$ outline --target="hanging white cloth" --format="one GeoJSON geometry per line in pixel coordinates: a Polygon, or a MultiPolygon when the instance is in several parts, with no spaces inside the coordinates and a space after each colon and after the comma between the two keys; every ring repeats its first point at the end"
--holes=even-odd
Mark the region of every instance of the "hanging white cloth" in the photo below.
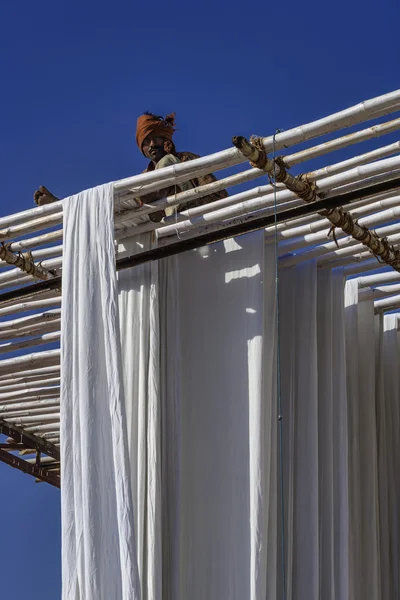
{"type": "Polygon", "coordinates": [[[350,598],[368,598],[374,600],[381,600],[380,583],[378,477],[377,431],[375,397],[376,386],[375,327],[373,300],[360,301],[357,280],[351,280],[346,283],[345,296],[347,385],[348,398],[349,440],[349,489],[350,545],[349,565],[350,569],[350,598]]]}
{"type": "Polygon", "coordinates": [[[347,448],[347,399],[345,381],[345,361],[343,295],[343,276],[341,272],[318,271],[315,262],[311,261],[292,268],[282,269],[280,273],[281,372],[282,388],[284,494],[287,597],[299,600],[337,599],[348,600],[348,571],[347,448]]]}
{"type": "MultiPolygon", "coordinates": [[[[160,349],[158,303],[158,262],[141,265],[118,273],[118,302],[120,318],[121,346],[123,361],[122,374],[127,421],[130,474],[136,529],[136,541],[139,574],[141,583],[141,600],[162,600],[161,517],[162,506],[161,489],[161,459],[160,368],[159,359],[160,349]]],[[[118,258],[150,249],[152,245],[152,233],[125,239],[118,249],[118,258]]]]}
{"type": "Polygon", "coordinates": [[[180,401],[174,401],[168,383],[163,392],[168,401],[163,403],[165,419],[180,431],[166,476],[179,472],[179,493],[174,495],[180,509],[171,511],[171,529],[179,538],[170,550],[180,554],[171,557],[170,564],[179,570],[179,596],[175,577],[173,592],[166,597],[182,600],[234,600],[267,598],[276,590],[277,563],[276,544],[277,529],[276,428],[276,363],[274,269],[270,256],[264,257],[264,235],[260,232],[177,256],[172,268],[178,269],[174,279],[168,278],[170,287],[159,294],[167,305],[160,313],[164,315],[165,379],[170,383],[177,368],[181,372],[172,388],[181,380],[180,401]]]}
{"type": "MultiPolygon", "coordinates": [[[[274,253],[264,243],[263,231],[121,272],[116,279],[111,186],[104,186],[64,201],[61,436],[62,442],[63,600],[263,600],[282,596],[280,465],[278,431],[277,358],[280,345],[281,392],[283,424],[283,489],[287,597],[299,600],[350,600],[360,598],[391,600],[399,595],[399,499],[400,444],[398,440],[400,379],[397,374],[400,360],[396,317],[374,317],[373,302],[359,299],[357,280],[345,284],[341,270],[319,270],[313,261],[280,271],[280,336],[277,327],[274,253]]],[[[129,254],[152,247],[151,233],[126,241],[120,251],[129,254]]]]}
{"type": "Polygon", "coordinates": [[[64,227],[61,368],[62,375],[61,396],[62,526],[62,600],[140,600],[140,595],[128,458],[127,434],[121,380],[121,361],[118,320],[114,240],[113,193],[111,183],[79,194],[63,201],[64,227]]]}

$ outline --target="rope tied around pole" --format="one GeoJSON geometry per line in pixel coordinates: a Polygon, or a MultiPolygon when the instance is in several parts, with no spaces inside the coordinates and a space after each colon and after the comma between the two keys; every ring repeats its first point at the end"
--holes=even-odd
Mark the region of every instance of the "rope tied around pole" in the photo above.
{"type": "Polygon", "coordinates": [[[0,259],[10,265],[12,265],[29,275],[38,279],[46,280],[54,278],[54,274],[39,264],[35,264],[31,252],[14,254],[10,249],[10,244],[0,242],[0,259]]]}

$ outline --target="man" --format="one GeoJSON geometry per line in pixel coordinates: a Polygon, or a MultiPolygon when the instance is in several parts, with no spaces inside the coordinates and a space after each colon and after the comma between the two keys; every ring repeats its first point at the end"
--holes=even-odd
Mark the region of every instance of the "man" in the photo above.
{"type": "MultiPolygon", "coordinates": [[[[144,172],[148,172],[182,162],[199,158],[196,154],[188,152],[177,152],[172,139],[175,131],[175,113],[166,116],[165,118],[146,112],[137,119],[136,140],[139,149],[150,161],[144,172]]],[[[178,184],[167,189],[163,189],[140,198],[142,203],[150,203],[172,194],[217,181],[213,174],[202,175],[190,181],[178,184]]],[[[179,205],[179,210],[187,209],[202,205],[227,197],[227,192],[223,190],[204,197],[195,199],[179,205]]],[[[175,212],[178,207],[169,207],[164,210],[149,215],[152,220],[158,221],[165,215],[169,216],[175,212]]]]}
{"type": "MultiPolygon", "coordinates": [[[[144,172],[148,172],[182,162],[199,158],[198,155],[188,152],[177,152],[172,140],[175,129],[175,113],[168,115],[164,118],[147,112],[140,116],[137,121],[136,140],[139,149],[150,161],[144,172]]],[[[203,176],[199,176],[188,182],[181,183],[166,189],[151,193],[138,199],[140,203],[151,203],[159,199],[206,184],[215,182],[216,178],[211,173],[203,176]]],[[[179,210],[187,209],[202,205],[227,197],[227,192],[223,190],[201,198],[197,198],[179,205],[179,210]]],[[[34,194],[34,199],[37,205],[48,204],[59,200],[42,185],[34,194]]],[[[154,221],[160,221],[164,216],[174,214],[176,207],[168,207],[163,211],[159,211],[149,214],[150,219],[154,221]]]]}

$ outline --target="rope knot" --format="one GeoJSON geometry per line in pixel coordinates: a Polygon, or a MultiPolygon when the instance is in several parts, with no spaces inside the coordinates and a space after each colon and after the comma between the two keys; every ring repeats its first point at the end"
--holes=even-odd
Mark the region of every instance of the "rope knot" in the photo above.
{"type": "Polygon", "coordinates": [[[257,168],[263,170],[264,170],[267,165],[268,161],[268,157],[263,144],[263,137],[253,135],[250,139],[250,143],[258,150],[259,155],[256,161],[251,161],[250,164],[253,168],[257,168]]]}

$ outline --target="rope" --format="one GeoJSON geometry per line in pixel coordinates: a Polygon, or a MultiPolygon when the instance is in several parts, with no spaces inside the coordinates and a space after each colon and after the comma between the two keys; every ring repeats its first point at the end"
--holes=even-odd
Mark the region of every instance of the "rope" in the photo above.
{"type": "Polygon", "coordinates": [[[279,269],[278,246],[278,210],[276,185],[277,181],[276,174],[275,140],[276,134],[280,132],[279,128],[273,136],[273,153],[274,171],[273,175],[274,183],[274,234],[275,266],[275,291],[276,313],[277,343],[277,397],[278,419],[279,455],[280,498],[281,508],[281,557],[282,579],[282,600],[286,600],[286,574],[285,557],[286,553],[285,544],[285,515],[284,492],[283,457],[283,424],[282,405],[281,382],[281,347],[280,324],[279,299],[279,269]]]}

